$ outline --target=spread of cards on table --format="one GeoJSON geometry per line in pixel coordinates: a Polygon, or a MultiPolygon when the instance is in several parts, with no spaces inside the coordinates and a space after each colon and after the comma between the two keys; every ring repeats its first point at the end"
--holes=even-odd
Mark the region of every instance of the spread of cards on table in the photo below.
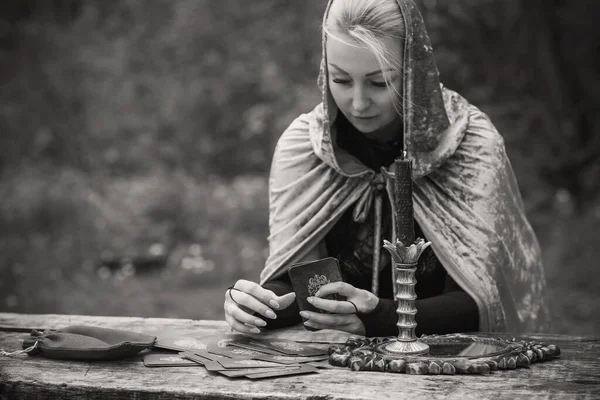
{"type": "Polygon", "coordinates": [[[148,367],[195,367],[202,366],[211,372],[217,373],[232,378],[244,378],[257,379],[314,373],[320,368],[333,368],[328,363],[327,346],[313,345],[282,339],[269,339],[248,337],[240,334],[230,333],[230,334],[195,337],[171,336],[157,339],[152,352],[144,356],[144,364],[148,367]]]}

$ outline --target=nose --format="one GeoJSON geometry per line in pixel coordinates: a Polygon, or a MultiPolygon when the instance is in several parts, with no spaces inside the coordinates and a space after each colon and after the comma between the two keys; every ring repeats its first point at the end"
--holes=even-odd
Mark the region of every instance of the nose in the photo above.
{"type": "Polygon", "coordinates": [[[370,101],[362,85],[356,85],[353,92],[352,105],[354,111],[359,114],[367,110],[370,104],[370,101]]]}

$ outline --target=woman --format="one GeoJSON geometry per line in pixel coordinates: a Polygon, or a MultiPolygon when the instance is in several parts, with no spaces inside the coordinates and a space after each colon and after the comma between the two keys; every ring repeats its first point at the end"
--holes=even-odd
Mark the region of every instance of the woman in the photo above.
{"type": "Polygon", "coordinates": [[[383,243],[372,243],[376,224],[386,238],[391,238],[393,218],[381,175],[404,150],[413,161],[415,224],[417,235],[434,243],[421,257],[417,272],[417,334],[475,331],[537,331],[545,329],[549,317],[544,297],[545,283],[539,245],[524,212],[521,197],[500,136],[485,114],[454,92],[441,86],[431,47],[421,15],[411,0],[330,0],[323,21],[323,56],[319,81],[324,101],[309,113],[299,116],[282,135],[275,150],[270,177],[270,254],[261,275],[261,284],[241,280],[225,293],[226,320],[234,330],[247,333],[294,324],[306,317],[305,326],[316,329],[330,328],[370,336],[397,335],[395,304],[393,298],[390,260],[385,251],[372,251],[383,243]],[[310,301],[315,306],[330,313],[299,312],[285,271],[294,263],[319,259],[328,256],[338,258],[346,282],[324,285],[310,301]],[[369,292],[373,263],[379,266],[380,293],[369,292]],[[384,199],[383,219],[375,218],[372,205],[376,196],[384,199]],[[335,292],[352,301],[334,301],[321,298],[335,292]],[[382,253],[375,261],[373,254],[382,253]]]}

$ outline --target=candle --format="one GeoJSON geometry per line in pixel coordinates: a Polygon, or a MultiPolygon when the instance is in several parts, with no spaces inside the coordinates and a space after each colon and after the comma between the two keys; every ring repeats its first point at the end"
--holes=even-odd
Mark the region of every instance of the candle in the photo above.
{"type": "Polygon", "coordinates": [[[394,195],[396,214],[396,226],[397,238],[402,242],[404,246],[410,246],[415,241],[414,218],[412,194],[412,164],[411,160],[405,158],[407,152],[403,152],[402,156],[395,159],[394,166],[395,180],[394,191],[394,195]]]}

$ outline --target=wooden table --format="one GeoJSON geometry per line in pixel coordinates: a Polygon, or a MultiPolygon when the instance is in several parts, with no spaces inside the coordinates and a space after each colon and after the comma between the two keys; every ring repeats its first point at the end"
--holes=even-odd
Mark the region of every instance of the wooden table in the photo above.
{"type": "MultiPolygon", "coordinates": [[[[285,399],[477,399],[600,399],[600,338],[537,334],[533,335],[519,335],[522,339],[544,341],[558,345],[562,351],[561,358],[547,363],[535,364],[529,369],[505,370],[482,376],[425,376],[371,372],[353,372],[348,369],[320,370],[318,374],[286,377],[255,381],[231,379],[207,372],[203,367],[182,367],[148,368],[143,365],[141,356],[128,360],[108,362],[68,362],[28,356],[0,357],[0,399],[60,399],[75,398],[98,399],[285,399]]],[[[0,349],[19,350],[23,338],[28,336],[30,329],[59,328],[77,324],[83,324],[131,330],[159,336],[175,332],[182,334],[213,334],[228,331],[224,321],[198,321],[174,319],[78,316],[70,315],[28,315],[0,313],[0,349]]]]}

